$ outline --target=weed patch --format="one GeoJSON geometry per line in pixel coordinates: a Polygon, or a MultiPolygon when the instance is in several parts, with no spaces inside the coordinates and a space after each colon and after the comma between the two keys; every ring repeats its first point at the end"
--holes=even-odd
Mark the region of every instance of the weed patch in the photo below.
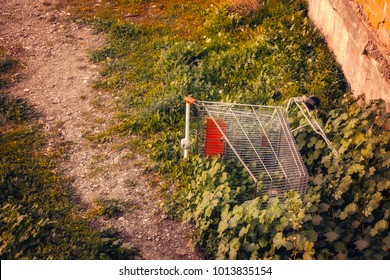
{"type": "MultiPolygon", "coordinates": [[[[132,259],[139,255],[137,251],[128,247],[123,247],[121,242],[114,233],[106,232],[98,232],[92,229],[87,220],[81,217],[74,202],[74,197],[69,183],[63,180],[57,169],[57,159],[64,147],[48,148],[45,138],[37,121],[37,112],[25,100],[12,98],[5,93],[3,84],[0,88],[0,231],[0,259],[132,259]]],[[[4,52],[0,52],[1,69],[0,70],[0,79],[8,79],[8,75],[16,61],[8,58],[4,52]]],[[[107,207],[107,215],[115,215],[118,210],[114,207],[107,207]]]]}
{"type": "MultiPolygon", "coordinates": [[[[238,11],[239,4],[251,1],[228,1],[237,4],[237,10],[224,5],[214,5],[208,1],[185,1],[153,2],[158,9],[152,12],[152,2],[118,1],[102,8],[81,11],[87,19],[97,17],[94,23],[99,31],[107,32],[110,38],[109,46],[94,53],[92,59],[104,66],[103,77],[95,86],[113,92],[120,100],[118,107],[120,123],[115,128],[119,134],[136,134],[144,139],[145,152],[151,160],[159,162],[152,170],[165,175],[171,186],[161,188],[166,194],[166,209],[169,216],[190,221],[196,226],[195,241],[209,258],[230,259],[380,259],[389,258],[388,209],[388,164],[389,160],[388,133],[385,129],[389,120],[380,116],[384,106],[380,101],[358,106],[350,96],[347,83],[340,68],[319,32],[308,19],[306,1],[268,0],[245,13],[238,11]],[[216,159],[203,159],[193,155],[188,162],[183,160],[179,141],[183,137],[184,117],[184,98],[187,94],[202,100],[271,105],[283,105],[291,96],[316,95],[321,99],[322,108],[318,113],[345,162],[344,168],[332,163],[334,159],[324,148],[325,144],[309,131],[295,136],[311,176],[309,192],[303,198],[294,193],[288,193],[284,202],[266,197],[252,198],[248,196],[253,187],[247,175],[239,166],[216,159]]],[[[74,1],[76,7],[86,8],[86,1],[74,1]]]]}

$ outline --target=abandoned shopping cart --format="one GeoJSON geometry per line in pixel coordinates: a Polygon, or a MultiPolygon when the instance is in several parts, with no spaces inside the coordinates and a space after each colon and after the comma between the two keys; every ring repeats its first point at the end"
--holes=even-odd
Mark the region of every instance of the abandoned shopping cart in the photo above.
{"type": "Polygon", "coordinates": [[[283,200],[285,192],[293,190],[303,196],[306,191],[308,174],[293,136],[293,131],[309,125],[317,134],[321,135],[325,142],[335,155],[339,157],[337,152],[321,127],[309,111],[318,105],[318,98],[302,96],[290,99],[286,108],[278,106],[269,106],[202,101],[196,100],[190,97],[186,97],[186,118],[185,137],[181,142],[185,158],[188,157],[191,144],[190,133],[190,112],[191,105],[195,106],[198,121],[197,138],[198,152],[205,156],[221,156],[226,159],[234,159],[239,161],[254,181],[254,196],[265,195],[283,200]],[[293,105],[297,107],[306,121],[304,125],[300,126],[293,130],[288,126],[287,113],[293,105]]]}

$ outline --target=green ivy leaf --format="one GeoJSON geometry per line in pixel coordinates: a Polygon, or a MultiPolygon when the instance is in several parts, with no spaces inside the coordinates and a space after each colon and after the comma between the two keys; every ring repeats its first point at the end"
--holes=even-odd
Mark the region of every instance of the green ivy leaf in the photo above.
{"type": "Polygon", "coordinates": [[[383,163],[382,165],[386,167],[390,168],[390,157],[388,157],[383,163]]]}
{"type": "Polygon", "coordinates": [[[289,221],[286,217],[282,217],[279,222],[276,226],[275,229],[278,231],[282,232],[285,228],[286,227],[289,225],[289,221]]]}
{"type": "Polygon", "coordinates": [[[377,190],[380,192],[382,192],[382,191],[390,189],[390,180],[380,180],[382,181],[378,182],[377,186],[377,190]]]}
{"type": "Polygon", "coordinates": [[[368,143],[366,147],[362,149],[361,148],[361,152],[362,156],[368,159],[371,159],[374,155],[372,151],[372,144],[370,143],[368,143]]]}
{"type": "Polygon", "coordinates": [[[313,137],[311,137],[309,143],[307,145],[308,148],[311,148],[317,143],[318,139],[319,138],[313,137]]]}
{"type": "Polygon", "coordinates": [[[357,147],[364,143],[366,140],[367,142],[367,139],[365,135],[361,133],[359,133],[354,137],[354,141],[357,147]]]}
{"type": "Polygon", "coordinates": [[[367,217],[371,215],[372,211],[374,211],[379,205],[382,200],[382,196],[381,192],[377,192],[370,196],[370,198],[369,202],[366,206],[363,211],[363,214],[367,217]]]}
{"type": "Polygon", "coordinates": [[[225,237],[224,238],[223,237],[219,243],[218,250],[218,251],[216,255],[216,259],[223,260],[221,259],[225,259],[226,254],[229,250],[229,246],[228,239],[229,238],[225,237]]]}
{"type": "Polygon", "coordinates": [[[246,226],[241,228],[241,229],[238,236],[241,237],[242,237],[247,234],[250,228],[250,225],[248,225],[246,226]]]}
{"type": "Polygon", "coordinates": [[[361,239],[354,242],[354,245],[355,243],[357,249],[361,251],[362,250],[363,250],[368,247],[369,243],[370,242],[365,241],[367,240],[361,239]]]}
{"type": "Polygon", "coordinates": [[[244,208],[241,206],[236,205],[233,209],[233,214],[237,214],[241,216],[242,216],[244,208]]]}
{"type": "Polygon", "coordinates": [[[347,205],[345,209],[341,212],[339,217],[341,220],[345,220],[348,216],[353,214],[357,212],[358,208],[358,205],[354,203],[349,203],[351,204],[347,205]]]}
{"type": "Polygon", "coordinates": [[[315,243],[318,239],[318,235],[316,231],[311,229],[312,230],[309,230],[303,231],[303,233],[306,237],[308,240],[309,241],[315,243]]]}
{"type": "Polygon", "coordinates": [[[306,241],[304,245],[304,250],[303,259],[306,260],[310,260],[314,258],[312,257],[315,253],[315,250],[313,249],[314,245],[314,243],[312,242],[306,241]]]}
{"type": "Polygon", "coordinates": [[[325,147],[325,142],[322,140],[318,140],[315,145],[315,149],[319,150],[325,147]]]}
{"type": "Polygon", "coordinates": [[[222,184],[226,182],[227,180],[227,173],[225,172],[224,171],[219,179],[220,184],[222,184]]]}
{"type": "Polygon", "coordinates": [[[332,242],[338,239],[339,235],[339,234],[333,231],[330,231],[324,234],[327,238],[328,241],[331,242],[332,242]]]}
{"type": "Polygon", "coordinates": [[[353,182],[352,177],[350,175],[346,175],[348,176],[343,177],[338,188],[341,192],[342,193],[343,193],[347,192],[350,186],[353,182]]]}
{"type": "Polygon", "coordinates": [[[319,206],[319,212],[328,212],[330,207],[331,206],[327,203],[320,203],[319,206]]]}
{"type": "Polygon", "coordinates": [[[336,132],[339,128],[340,124],[344,121],[348,119],[348,114],[346,113],[344,113],[342,114],[335,119],[332,123],[334,127],[334,129],[336,132]]]}
{"type": "Polygon", "coordinates": [[[286,249],[286,250],[291,251],[294,247],[294,246],[293,242],[290,241],[286,239],[284,246],[286,249]]]}
{"type": "Polygon", "coordinates": [[[311,220],[313,225],[320,225],[320,224],[323,219],[320,215],[317,215],[313,216],[311,220]]]}
{"type": "Polygon", "coordinates": [[[384,245],[382,247],[383,250],[388,251],[390,250],[390,233],[382,240],[384,241],[382,241],[384,245]]]}
{"type": "Polygon", "coordinates": [[[270,199],[268,204],[267,207],[267,217],[272,221],[280,217],[283,211],[282,210],[278,204],[279,200],[278,198],[274,198],[270,199]]]}
{"type": "Polygon", "coordinates": [[[252,253],[258,250],[259,249],[259,245],[254,243],[248,243],[250,244],[246,244],[244,247],[245,251],[252,253]]]}
{"type": "Polygon", "coordinates": [[[239,238],[235,238],[230,241],[229,244],[229,259],[233,260],[237,258],[237,253],[240,247],[240,245],[239,238]]]}
{"type": "Polygon", "coordinates": [[[229,228],[234,229],[232,228],[236,228],[241,217],[241,215],[237,214],[236,214],[229,220],[228,224],[229,228]]]}
{"type": "Polygon", "coordinates": [[[378,233],[383,231],[387,229],[388,229],[389,223],[388,221],[384,220],[379,220],[375,225],[370,231],[370,235],[373,237],[377,235],[378,233]]]}
{"type": "Polygon", "coordinates": [[[229,211],[230,205],[226,204],[228,205],[225,205],[222,211],[221,216],[221,220],[223,220],[227,222],[230,218],[231,216],[231,212],[229,211]]]}
{"type": "Polygon", "coordinates": [[[348,255],[343,253],[340,253],[336,255],[336,259],[339,260],[346,260],[348,257],[348,255]]]}
{"type": "Polygon", "coordinates": [[[347,174],[351,175],[356,173],[362,176],[365,174],[365,169],[364,165],[358,164],[359,163],[354,163],[353,165],[349,167],[347,174]]]}
{"type": "Polygon", "coordinates": [[[369,170],[369,176],[375,175],[374,174],[376,170],[376,168],[374,167],[370,167],[369,170]]]}
{"type": "Polygon", "coordinates": [[[282,248],[281,247],[285,245],[285,241],[286,241],[285,237],[283,237],[283,233],[281,232],[279,232],[274,236],[273,241],[273,245],[278,249],[282,248]]]}
{"type": "Polygon", "coordinates": [[[218,225],[218,230],[217,230],[220,235],[228,228],[228,224],[225,220],[221,220],[218,225]]]}
{"type": "Polygon", "coordinates": [[[306,260],[313,260],[313,259],[312,255],[306,252],[303,254],[303,259],[306,260]]]}
{"type": "Polygon", "coordinates": [[[305,243],[307,242],[307,238],[304,236],[300,234],[297,234],[292,237],[297,239],[296,240],[295,242],[298,250],[304,250],[305,243]]]}
{"type": "Polygon", "coordinates": [[[326,180],[323,175],[324,174],[319,174],[314,178],[313,183],[318,186],[322,186],[325,182],[326,180]]]}
{"type": "Polygon", "coordinates": [[[335,250],[339,253],[345,255],[346,255],[347,251],[347,250],[344,243],[342,242],[336,242],[334,245],[335,250]]]}
{"type": "Polygon", "coordinates": [[[265,248],[269,243],[266,239],[259,239],[258,243],[261,248],[265,248]]]}

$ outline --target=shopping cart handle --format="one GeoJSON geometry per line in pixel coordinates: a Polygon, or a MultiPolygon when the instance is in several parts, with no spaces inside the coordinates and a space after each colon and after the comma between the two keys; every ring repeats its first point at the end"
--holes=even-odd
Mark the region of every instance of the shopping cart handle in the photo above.
{"type": "Polygon", "coordinates": [[[189,96],[185,97],[186,104],[192,104],[196,103],[197,100],[191,97],[192,96],[189,96]]]}
{"type": "Polygon", "coordinates": [[[304,96],[303,95],[302,100],[309,110],[314,110],[318,108],[319,108],[320,104],[320,99],[316,96],[310,96],[308,97],[304,96]]]}

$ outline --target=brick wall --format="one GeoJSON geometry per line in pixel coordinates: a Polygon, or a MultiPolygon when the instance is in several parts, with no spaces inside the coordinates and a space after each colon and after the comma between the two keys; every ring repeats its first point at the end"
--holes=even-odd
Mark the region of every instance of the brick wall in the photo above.
{"type": "Polygon", "coordinates": [[[358,2],[368,20],[371,24],[373,28],[377,30],[379,29],[383,29],[390,34],[390,0],[354,0],[358,2]]]}

